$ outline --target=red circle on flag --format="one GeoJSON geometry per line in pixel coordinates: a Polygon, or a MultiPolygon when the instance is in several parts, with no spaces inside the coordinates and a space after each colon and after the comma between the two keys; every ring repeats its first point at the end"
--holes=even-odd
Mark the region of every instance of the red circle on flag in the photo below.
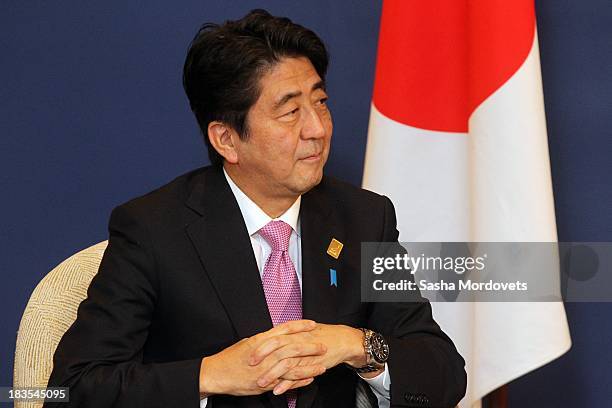
{"type": "Polygon", "coordinates": [[[400,123],[426,129],[451,132],[467,132],[469,116],[482,102],[510,78],[524,62],[532,47],[535,33],[535,13],[533,1],[523,0],[417,1],[385,0],[383,4],[373,99],[373,103],[382,114],[400,123]]]}

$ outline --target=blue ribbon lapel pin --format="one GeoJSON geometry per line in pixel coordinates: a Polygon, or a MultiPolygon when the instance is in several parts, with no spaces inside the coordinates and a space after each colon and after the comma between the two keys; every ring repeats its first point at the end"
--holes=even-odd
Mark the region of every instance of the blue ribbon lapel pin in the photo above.
{"type": "MultiPolygon", "coordinates": [[[[338,259],[343,248],[344,244],[338,240],[333,237],[327,249],[327,254],[333,258],[337,260],[338,259]]],[[[331,269],[330,267],[329,271],[330,279],[330,286],[338,287],[337,276],[336,269],[331,269]]]]}

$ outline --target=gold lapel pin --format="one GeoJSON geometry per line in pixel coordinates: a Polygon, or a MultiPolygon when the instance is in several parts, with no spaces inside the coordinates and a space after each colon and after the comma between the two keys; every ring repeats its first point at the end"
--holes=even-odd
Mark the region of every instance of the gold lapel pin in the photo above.
{"type": "Polygon", "coordinates": [[[342,243],[334,238],[332,238],[327,250],[327,254],[331,256],[336,259],[338,259],[343,248],[343,243],[342,243]]]}

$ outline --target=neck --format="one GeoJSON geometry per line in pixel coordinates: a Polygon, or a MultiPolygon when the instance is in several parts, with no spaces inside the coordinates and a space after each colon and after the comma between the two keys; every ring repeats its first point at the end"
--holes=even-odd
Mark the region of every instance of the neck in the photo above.
{"type": "Polygon", "coordinates": [[[224,165],[224,169],[235,184],[246,195],[269,216],[272,218],[277,218],[286,212],[295,202],[300,194],[267,194],[262,192],[262,189],[258,188],[260,181],[265,185],[266,180],[258,180],[246,179],[241,172],[237,171],[234,166],[229,165],[224,165]]]}

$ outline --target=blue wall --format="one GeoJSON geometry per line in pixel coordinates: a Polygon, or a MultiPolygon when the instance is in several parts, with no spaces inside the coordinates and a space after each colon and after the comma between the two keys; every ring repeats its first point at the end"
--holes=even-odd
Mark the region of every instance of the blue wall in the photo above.
{"type": "MultiPolygon", "coordinates": [[[[106,238],[106,223],[112,207],[170,180],[176,175],[207,162],[204,148],[181,88],[181,69],[186,47],[200,23],[239,17],[252,8],[265,7],[274,14],[286,15],[316,31],[328,43],[333,60],[328,78],[335,124],[334,141],[327,172],[354,183],[360,184],[366,138],[380,11],[380,1],[239,1],[191,1],[174,3],[158,1],[92,2],[3,1],[0,7],[0,49],[1,61],[0,166],[3,216],[0,233],[0,269],[3,279],[0,291],[0,385],[11,385],[15,335],[21,314],[33,287],[49,270],[76,251],[106,238]]],[[[612,241],[612,183],[608,180],[612,170],[612,74],[612,3],[606,0],[587,0],[581,2],[559,1],[538,3],[539,31],[559,232],[560,240],[612,241]]],[[[611,304],[567,305],[574,343],[572,351],[552,364],[511,384],[511,407],[609,406],[610,390],[612,358],[612,312],[611,304]]]]}
{"type": "MultiPolygon", "coordinates": [[[[571,1],[537,1],[538,23],[542,68],[559,241],[612,241],[612,24],[612,2],[605,0],[571,1]]],[[[611,407],[612,401],[612,303],[573,303],[566,306],[573,344],[571,351],[556,361],[512,383],[510,387],[510,407],[611,407]]]]}

